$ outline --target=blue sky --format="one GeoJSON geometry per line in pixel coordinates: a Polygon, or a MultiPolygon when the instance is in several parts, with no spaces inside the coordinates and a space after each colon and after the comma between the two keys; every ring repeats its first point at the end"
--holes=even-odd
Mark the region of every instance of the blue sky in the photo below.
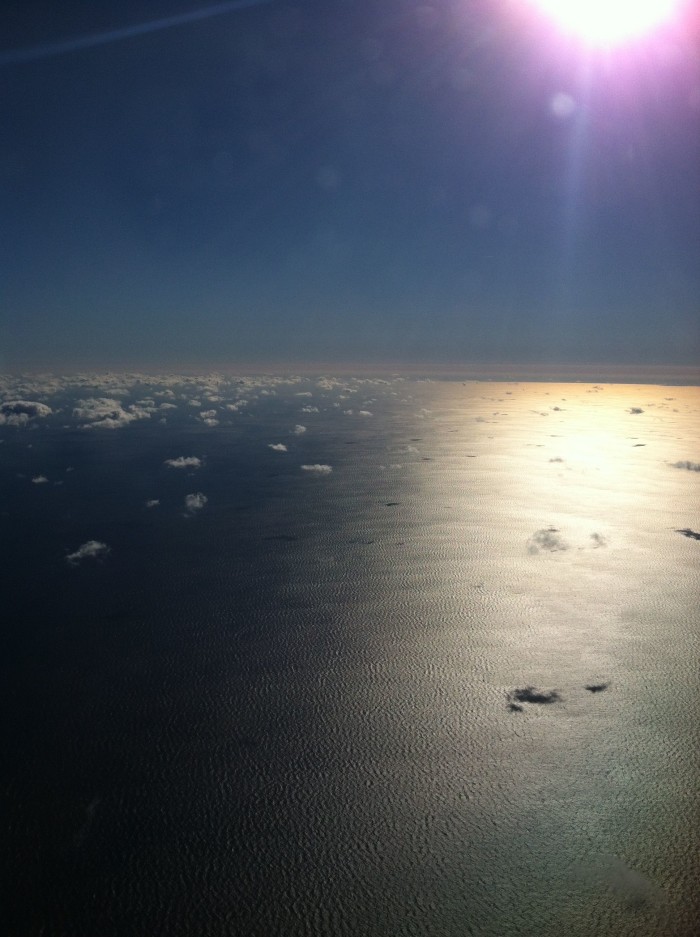
{"type": "Polygon", "coordinates": [[[49,4],[29,1],[6,5],[2,33],[2,116],[3,278],[0,329],[0,369],[322,363],[466,364],[471,362],[689,364],[700,359],[700,71],[695,50],[700,32],[690,19],[619,53],[593,54],[560,36],[523,2],[336,0],[217,5],[187,2],[49,4]],[[181,16],[179,25],[141,30],[142,25],[181,16]]]}

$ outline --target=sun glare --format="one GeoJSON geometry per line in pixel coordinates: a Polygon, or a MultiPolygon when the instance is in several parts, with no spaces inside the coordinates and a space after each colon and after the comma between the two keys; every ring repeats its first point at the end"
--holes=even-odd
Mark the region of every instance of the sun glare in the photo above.
{"type": "Polygon", "coordinates": [[[642,37],[672,17],[679,5],[678,0],[530,0],[533,4],[553,19],[566,32],[591,45],[606,47],[616,46],[642,37]]]}

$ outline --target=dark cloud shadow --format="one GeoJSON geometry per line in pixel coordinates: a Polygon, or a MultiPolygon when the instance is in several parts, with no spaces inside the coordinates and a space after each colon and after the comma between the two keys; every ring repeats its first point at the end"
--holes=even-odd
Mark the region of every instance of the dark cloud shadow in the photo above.
{"type": "Polygon", "coordinates": [[[700,463],[687,460],[680,460],[672,464],[672,467],[683,469],[694,472],[700,472],[700,463]]]}
{"type": "Polygon", "coordinates": [[[542,690],[532,686],[527,686],[523,688],[517,688],[506,694],[509,701],[509,708],[512,708],[514,704],[526,703],[537,704],[549,704],[562,701],[562,697],[557,690],[542,690]]]}
{"type": "Polygon", "coordinates": [[[568,549],[568,545],[559,535],[559,529],[552,527],[537,530],[530,538],[527,543],[528,552],[532,554],[536,554],[543,550],[550,552],[564,551],[568,549]]]}
{"type": "Polygon", "coordinates": [[[700,532],[697,532],[689,528],[682,529],[676,529],[676,531],[686,537],[700,541],[700,532]]]}

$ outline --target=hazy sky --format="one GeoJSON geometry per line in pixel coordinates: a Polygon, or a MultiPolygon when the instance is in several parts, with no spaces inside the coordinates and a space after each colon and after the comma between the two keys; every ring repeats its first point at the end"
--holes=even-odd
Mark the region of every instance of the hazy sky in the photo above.
{"type": "Polygon", "coordinates": [[[565,38],[520,0],[307,0],[208,5],[195,0],[19,2],[4,3],[0,23],[2,238],[0,370],[32,367],[225,365],[243,362],[555,362],[692,363],[700,360],[700,29],[690,18],[623,51],[593,54],[565,38]]]}

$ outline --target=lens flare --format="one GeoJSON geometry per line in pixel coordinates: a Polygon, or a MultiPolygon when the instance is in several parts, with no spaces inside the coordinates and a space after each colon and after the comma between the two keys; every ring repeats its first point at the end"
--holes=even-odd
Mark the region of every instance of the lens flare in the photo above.
{"type": "Polygon", "coordinates": [[[679,0],[529,0],[557,23],[562,30],[575,36],[587,44],[605,47],[620,45],[642,37],[673,17],[679,6],[679,0]]]}

